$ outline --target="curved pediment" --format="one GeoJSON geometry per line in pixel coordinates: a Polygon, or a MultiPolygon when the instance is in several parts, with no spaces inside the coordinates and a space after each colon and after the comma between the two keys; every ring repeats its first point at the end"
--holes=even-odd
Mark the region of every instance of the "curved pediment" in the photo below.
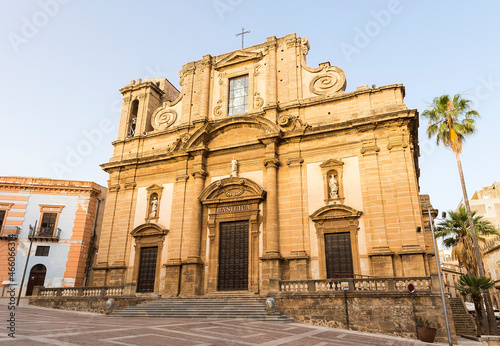
{"type": "Polygon", "coordinates": [[[132,230],[130,234],[134,237],[155,236],[162,236],[166,235],[169,231],[169,230],[162,226],[156,223],[145,223],[136,227],[132,230]]]}
{"type": "Polygon", "coordinates": [[[327,220],[338,219],[358,219],[362,214],[362,212],[342,204],[331,204],[333,205],[328,205],[321,208],[315,211],[310,217],[314,222],[327,220]]]}
{"type": "Polygon", "coordinates": [[[277,125],[265,118],[260,117],[238,116],[233,116],[217,122],[214,124],[207,124],[196,131],[189,139],[184,146],[185,149],[194,149],[198,147],[212,146],[220,144],[222,136],[230,136],[233,142],[235,133],[239,131],[238,137],[240,142],[245,142],[244,137],[242,140],[242,136],[248,137],[248,140],[252,140],[259,144],[258,136],[265,136],[267,137],[274,134],[278,137],[281,132],[277,125]],[[228,132],[234,132],[231,134],[228,132]]]}
{"type": "Polygon", "coordinates": [[[266,192],[260,185],[249,179],[243,178],[226,178],[224,179],[218,180],[209,185],[202,193],[199,198],[203,204],[208,204],[229,202],[251,200],[262,200],[265,198],[266,192]]]}

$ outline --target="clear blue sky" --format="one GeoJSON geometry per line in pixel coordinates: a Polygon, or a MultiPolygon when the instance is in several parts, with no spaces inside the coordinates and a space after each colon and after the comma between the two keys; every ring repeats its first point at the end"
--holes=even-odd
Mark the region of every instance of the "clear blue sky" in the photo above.
{"type": "MultiPolygon", "coordinates": [[[[500,54],[499,25],[500,2],[440,1],[264,1],[234,0],[180,1],[94,1],[72,0],[4,1],[0,3],[0,79],[2,168],[0,174],[88,180],[106,185],[107,175],[99,166],[110,158],[119,120],[121,94],[117,90],[137,78],[165,77],[178,86],[178,72],[185,63],[200,59],[206,54],[216,55],[238,49],[242,41],[234,35],[244,27],[252,32],[244,37],[246,46],[262,43],[269,36],[282,36],[294,32],[309,39],[311,46],[307,61],[310,66],[326,61],[345,70],[348,92],[360,85],[383,85],[402,83],[406,86],[406,105],[422,113],[435,96],[460,92],[473,101],[482,118],[477,122],[478,134],[466,142],[463,153],[463,165],[470,197],[475,190],[499,180],[500,164],[498,150],[500,146],[500,54]],[[87,134],[94,133],[92,146],[86,146],[87,134]],[[80,158],[67,158],[79,150],[80,158]]],[[[421,161],[420,193],[429,193],[435,207],[441,210],[455,209],[462,197],[455,159],[452,152],[429,142],[425,133],[426,122],[422,119],[420,125],[421,161]]]]}

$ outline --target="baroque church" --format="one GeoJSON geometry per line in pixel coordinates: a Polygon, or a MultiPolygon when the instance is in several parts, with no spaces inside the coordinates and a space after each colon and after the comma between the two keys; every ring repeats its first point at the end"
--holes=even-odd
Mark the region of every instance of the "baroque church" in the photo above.
{"type": "Polygon", "coordinates": [[[291,34],[280,38],[270,37],[264,43],[217,56],[206,55],[200,60],[185,64],[179,74],[180,92],[166,79],[136,80],[122,88],[123,101],[119,130],[112,157],[102,167],[110,176],[93,286],[125,286],[128,291],[140,294],[156,293],[166,297],[207,295],[218,291],[247,291],[263,295],[267,293],[273,280],[313,280],[335,278],[389,277],[424,277],[435,271],[432,242],[423,232],[415,232],[425,224],[419,194],[418,112],[404,104],[405,88],[401,83],[378,87],[360,86],[346,93],[346,78],[342,69],[327,62],[315,67],[308,66],[306,60],[310,45],[306,38],[291,34]]]}

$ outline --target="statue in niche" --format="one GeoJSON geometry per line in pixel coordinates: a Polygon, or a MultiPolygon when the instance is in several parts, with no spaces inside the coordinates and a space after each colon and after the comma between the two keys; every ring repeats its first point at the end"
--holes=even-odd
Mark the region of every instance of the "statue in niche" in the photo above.
{"type": "Polygon", "coordinates": [[[232,171],[230,176],[233,177],[238,177],[238,163],[234,156],[231,162],[231,167],[232,171]]]}
{"type": "Polygon", "coordinates": [[[151,203],[151,212],[149,216],[151,218],[155,218],[157,216],[158,200],[156,196],[152,198],[151,203]]]}
{"type": "Polygon", "coordinates": [[[332,173],[329,182],[329,194],[331,199],[337,199],[339,198],[338,193],[338,182],[334,175],[332,173]]]}

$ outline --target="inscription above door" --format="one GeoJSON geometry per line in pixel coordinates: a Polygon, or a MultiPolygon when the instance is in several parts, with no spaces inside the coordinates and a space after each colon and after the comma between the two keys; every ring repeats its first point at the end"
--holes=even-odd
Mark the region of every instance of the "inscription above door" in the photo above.
{"type": "Polygon", "coordinates": [[[249,220],[243,221],[220,223],[219,269],[218,278],[218,291],[244,290],[248,290],[248,263],[249,231],[249,220]]]}

